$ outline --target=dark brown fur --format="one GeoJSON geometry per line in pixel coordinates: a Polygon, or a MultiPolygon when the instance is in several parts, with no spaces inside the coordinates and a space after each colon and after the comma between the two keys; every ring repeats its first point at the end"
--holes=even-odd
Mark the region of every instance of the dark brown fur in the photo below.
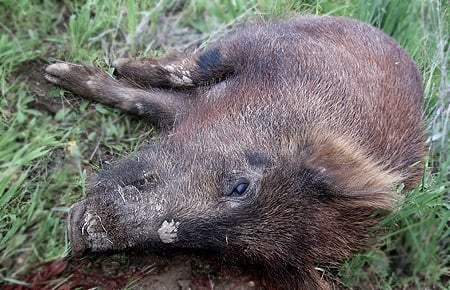
{"type": "Polygon", "coordinates": [[[101,173],[91,185],[91,197],[74,205],[71,209],[69,227],[74,252],[116,250],[132,247],[160,247],[165,245],[213,250],[262,267],[268,288],[310,289],[327,288],[313,265],[338,263],[367,246],[371,230],[385,212],[392,209],[397,198],[395,187],[403,183],[408,188],[415,186],[421,178],[424,151],[421,80],[413,62],[394,40],[369,25],[343,18],[321,17],[304,17],[291,20],[252,24],[237,30],[205,50],[188,56],[176,56],[159,59],[122,59],[114,62],[118,78],[113,78],[95,68],[65,64],[52,64],[46,70],[48,80],[87,98],[123,109],[154,122],[166,132],[166,136],[108,172],[101,173]]]}

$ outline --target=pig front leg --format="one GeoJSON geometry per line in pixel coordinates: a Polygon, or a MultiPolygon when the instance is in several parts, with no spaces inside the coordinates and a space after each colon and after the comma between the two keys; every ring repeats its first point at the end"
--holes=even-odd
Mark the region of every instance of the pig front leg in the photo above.
{"type": "Polygon", "coordinates": [[[147,89],[143,89],[133,85],[126,81],[116,79],[97,68],[90,66],[65,63],[56,63],[48,66],[45,70],[47,80],[85,98],[110,106],[116,107],[126,112],[137,115],[163,128],[171,127],[174,124],[176,115],[182,113],[188,105],[189,100],[184,94],[157,88],[147,89]]]}

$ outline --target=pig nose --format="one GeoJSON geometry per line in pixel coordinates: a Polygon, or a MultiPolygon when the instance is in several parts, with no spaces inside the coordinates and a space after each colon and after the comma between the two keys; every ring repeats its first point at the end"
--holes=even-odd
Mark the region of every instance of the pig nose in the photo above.
{"type": "Polygon", "coordinates": [[[83,239],[82,230],[83,222],[86,209],[85,200],[83,200],[72,205],[69,211],[68,222],[68,226],[69,238],[73,254],[77,256],[81,256],[87,249],[88,245],[86,240],[83,239]]]}

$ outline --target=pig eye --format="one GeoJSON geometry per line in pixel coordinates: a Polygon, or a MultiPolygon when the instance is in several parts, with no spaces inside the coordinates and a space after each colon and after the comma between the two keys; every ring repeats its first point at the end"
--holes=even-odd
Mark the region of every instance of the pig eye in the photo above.
{"type": "Polygon", "coordinates": [[[236,183],[233,189],[232,190],[227,196],[232,197],[238,197],[244,194],[247,190],[250,182],[246,179],[245,178],[241,178],[236,183]]]}

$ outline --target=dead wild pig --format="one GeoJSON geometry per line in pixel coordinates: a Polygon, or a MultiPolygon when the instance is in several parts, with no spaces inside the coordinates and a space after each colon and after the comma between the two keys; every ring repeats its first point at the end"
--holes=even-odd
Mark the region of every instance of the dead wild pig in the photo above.
{"type": "Polygon", "coordinates": [[[304,17],[283,21],[273,21],[246,25],[213,44],[208,49],[186,56],[171,56],[159,59],[119,59],[113,63],[117,73],[115,78],[93,67],[59,63],[49,65],[46,70],[48,80],[79,95],[138,115],[158,125],[166,135],[108,171],[100,173],[90,186],[90,197],[71,206],[69,217],[69,230],[72,249],[75,253],[142,248],[174,247],[212,250],[262,268],[268,287],[301,288],[327,288],[313,267],[317,264],[333,264],[350,257],[353,252],[364,248],[369,240],[370,228],[376,224],[383,212],[392,209],[396,196],[395,186],[403,184],[408,188],[415,186],[421,178],[424,151],[421,79],[413,61],[395,41],[374,27],[350,19],[329,17],[304,17]]]}

